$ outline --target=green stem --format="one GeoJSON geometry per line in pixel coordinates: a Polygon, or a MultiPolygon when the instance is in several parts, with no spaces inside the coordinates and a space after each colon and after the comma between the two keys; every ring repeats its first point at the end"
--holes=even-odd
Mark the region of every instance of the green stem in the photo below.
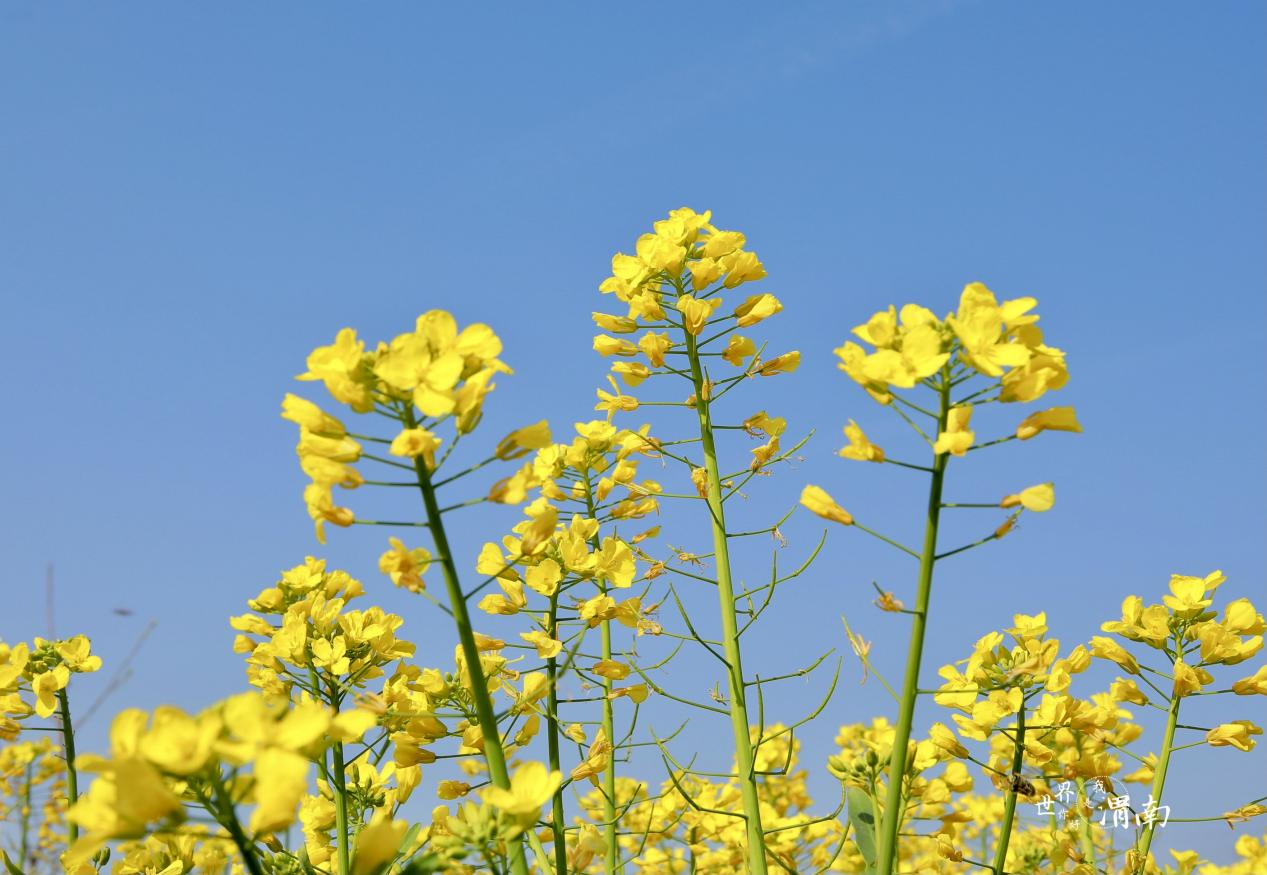
{"type": "MultiPolygon", "coordinates": [[[[492,783],[499,788],[510,789],[510,783],[506,762],[493,706],[465,599],[429,471],[420,456],[414,459],[414,467],[439,563],[441,567],[453,617],[469,679],[471,695],[484,744],[484,755],[492,783]]],[[[530,875],[522,842],[514,841],[510,847],[512,872],[516,875],[530,875]]],[[[402,417],[407,428],[416,427],[416,421],[411,410],[402,417]]]]}
{"type": "MultiPolygon", "coordinates": [[[[561,771],[559,706],[557,685],[558,671],[557,657],[550,657],[547,661],[548,692],[547,697],[547,734],[549,766],[552,771],[561,771]]],[[[567,855],[563,790],[561,786],[553,795],[551,816],[554,839],[555,870],[558,875],[567,875],[567,855]]],[[[547,633],[553,639],[558,639],[558,596],[556,591],[550,598],[547,633]]]]}
{"type": "MultiPolygon", "coordinates": [[[[232,802],[224,788],[223,782],[218,776],[215,780],[215,817],[229,834],[243,859],[246,869],[253,875],[264,875],[263,868],[256,852],[254,844],[246,835],[239,822],[232,802]]],[[[205,802],[207,797],[200,796],[205,802]]]]}
{"type": "MultiPolygon", "coordinates": [[[[76,756],[74,734],[68,699],[67,687],[63,687],[57,693],[67,773],[66,778],[66,793],[68,811],[78,801],[78,783],[75,762],[76,756]]],[[[74,844],[79,834],[78,824],[67,818],[67,844],[74,844]]]]}
{"type": "MultiPolygon", "coordinates": [[[[1173,742],[1178,720],[1181,697],[1172,693],[1169,705],[1167,722],[1163,739],[1162,751],[1154,772],[1154,778],[1150,793],[1151,800],[1155,806],[1160,806],[1169,763],[1174,746],[1173,742]]],[[[1140,836],[1137,845],[1139,859],[1137,871],[1142,873],[1145,869],[1147,859],[1157,822],[1153,820],[1145,828],[1140,836]]]]}
{"type": "MultiPolygon", "coordinates": [[[[1085,863],[1091,867],[1092,871],[1096,871],[1096,856],[1089,811],[1085,812],[1079,810],[1080,822],[1079,827],[1081,844],[1085,863]]],[[[1076,784],[1078,791],[1078,800],[1081,807],[1089,808],[1089,798],[1086,792],[1086,782],[1084,778],[1076,778],[1076,784]]]]}
{"type": "Polygon", "coordinates": [[[728,670],[729,705],[735,749],[738,783],[740,788],[747,834],[749,875],[767,875],[767,863],[746,697],[727,536],[725,528],[722,495],[709,403],[704,397],[704,378],[695,336],[684,332],[692,380],[695,391],[697,415],[706,475],[706,501],[710,512],[722,630],[722,642],[728,670]]]}
{"type": "MultiPolygon", "coordinates": [[[[897,838],[904,815],[902,808],[902,789],[907,767],[908,749],[915,709],[934,567],[936,562],[938,529],[944,479],[949,453],[934,455],[927,506],[924,542],[921,554],[916,604],[914,609],[897,726],[890,761],[888,784],[880,832],[877,838],[877,872],[881,875],[892,875],[897,857],[897,838]]],[[[944,431],[950,406],[948,373],[943,368],[939,404],[938,431],[944,431]]]]}
{"type": "Polygon", "coordinates": [[[336,826],[339,875],[347,875],[350,871],[350,857],[345,766],[342,742],[332,745],[332,779],[335,801],[336,826]]]}
{"type": "Polygon", "coordinates": [[[1017,799],[1016,780],[1020,775],[1023,763],[1025,727],[1025,705],[1023,701],[1017,717],[1014,753],[1010,778],[1011,782],[1005,800],[1004,814],[992,868],[994,875],[1003,875],[1014,820],[1017,799]]]}
{"type": "MultiPolygon", "coordinates": [[[[604,875],[613,875],[619,867],[619,854],[616,818],[616,786],[615,753],[614,747],[608,768],[604,770],[602,778],[604,802],[604,875]]],[[[609,743],[615,745],[613,702],[611,698],[613,683],[609,677],[603,677],[602,727],[609,743]]],[[[611,620],[604,620],[600,625],[602,660],[611,660],[612,653],[611,620]]],[[[592,483],[587,470],[584,481],[585,499],[589,518],[597,520],[592,483]]],[[[596,551],[602,547],[597,531],[591,539],[591,547],[596,551]]],[[[603,596],[608,594],[607,581],[599,581],[599,587],[603,596]]]]}

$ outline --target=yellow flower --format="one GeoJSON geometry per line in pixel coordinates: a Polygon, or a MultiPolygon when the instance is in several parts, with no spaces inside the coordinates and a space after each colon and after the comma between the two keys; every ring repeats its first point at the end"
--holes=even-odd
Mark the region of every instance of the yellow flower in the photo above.
{"type": "Polygon", "coordinates": [[[300,380],[321,380],[335,399],[361,413],[367,412],[373,408],[372,394],[360,375],[360,367],[364,352],[364,342],[357,340],[354,329],[344,328],[338,332],[334,344],[314,349],[307,359],[308,371],[296,378],[300,380]]]}
{"type": "Polygon", "coordinates": [[[734,335],[729,339],[727,347],[722,354],[722,358],[730,364],[739,367],[743,365],[745,359],[755,354],[756,350],[755,344],[750,338],[734,335]]]}
{"type": "Polygon", "coordinates": [[[822,518],[845,525],[852,525],[854,521],[852,516],[831,497],[829,493],[817,486],[807,485],[803,489],[800,499],[800,504],[822,518]]]}
{"type": "Polygon", "coordinates": [[[1169,585],[1172,594],[1163,596],[1163,601],[1178,618],[1191,619],[1205,611],[1212,604],[1212,599],[1206,598],[1207,590],[1212,591],[1214,587],[1208,585],[1208,579],[1182,575],[1172,575],[1169,585]]]}
{"type": "Polygon", "coordinates": [[[345,427],[339,420],[321,410],[316,404],[287,392],[282,401],[283,410],[282,417],[297,424],[311,433],[328,437],[340,438],[345,434],[345,427]]]}
{"type": "Polygon", "coordinates": [[[893,592],[884,591],[872,602],[880,609],[887,612],[901,612],[905,607],[903,602],[895,597],[893,592]]]}
{"type": "Polygon", "coordinates": [[[606,411],[609,420],[616,411],[631,412],[638,409],[639,403],[635,397],[622,394],[613,377],[609,376],[608,380],[614,392],[609,393],[599,388],[596,392],[599,402],[594,409],[600,411],[606,411]]]}
{"type": "Polygon", "coordinates": [[[1248,752],[1256,746],[1256,741],[1250,736],[1262,734],[1262,729],[1250,721],[1242,720],[1221,724],[1208,731],[1206,735],[1206,741],[1211,747],[1231,746],[1243,751],[1248,752]]]}
{"type": "Polygon", "coordinates": [[[563,650],[561,641],[552,638],[544,632],[539,630],[534,630],[526,633],[520,633],[520,637],[533,646],[536,650],[537,656],[542,659],[551,659],[557,656],[563,650]]]}
{"type": "Polygon", "coordinates": [[[295,822],[298,803],[308,788],[308,772],[310,763],[306,758],[289,750],[270,746],[259,754],[254,763],[254,800],[257,805],[250,818],[248,826],[252,833],[271,832],[283,830],[295,822]]]}
{"type": "Polygon", "coordinates": [[[570,776],[573,780],[589,779],[596,784],[595,778],[610,766],[613,747],[606,734],[605,730],[600,728],[589,748],[586,758],[573,769],[570,776]]]}
{"type": "Polygon", "coordinates": [[[91,644],[89,639],[83,635],[78,635],[69,639],[57,642],[55,648],[62,661],[73,673],[90,673],[98,671],[101,667],[102,661],[100,657],[90,653],[91,644]]]}
{"type": "Polygon", "coordinates": [[[750,470],[754,472],[758,472],[764,467],[770,464],[771,460],[779,454],[780,450],[779,436],[774,436],[767,443],[751,450],[753,458],[750,464],[750,470]]]}
{"type": "Polygon", "coordinates": [[[1253,675],[1239,680],[1233,683],[1232,688],[1233,692],[1238,695],[1267,695],[1267,664],[1259,668],[1253,675]]]}
{"type": "Polygon", "coordinates": [[[1222,626],[1236,635],[1260,635],[1267,631],[1267,624],[1262,616],[1248,599],[1240,598],[1226,604],[1222,626]]]}
{"type": "Polygon", "coordinates": [[[478,605],[480,609],[490,614],[506,616],[514,615],[527,606],[527,601],[523,591],[523,585],[520,581],[498,578],[497,582],[504,594],[490,594],[483,597],[478,605]]]}
{"type": "Polygon", "coordinates": [[[792,373],[798,369],[800,362],[800,351],[791,351],[762,362],[757,371],[760,376],[767,377],[776,375],[780,373],[792,373]]]}
{"type": "Polygon", "coordinates": [[[721,277],[723,270],[722,266],[715,258],[705,257],[690,263],[689,269],[691,274],[692,286],[695,290],[701,291],[721,277]]]}
{"type": "Polygon", "coordinates": [[[508,460],[519,458],[525,455],[530,451],[544,448],[551,444],[551,436],[548,421],[543,419],[537,423],[515,430],[501,440],[496,447],[495,454],[499,459],[508,460]]]}
{"type": "Polygon", "coordinates": [[[948,836],[943,833],[937,835],[937,852],[939,857],[952,862],[960,862],[964,859],[963,853],[956,848],[948,836]]]}
{"type": "Polygon", "coordinates": [[[663,367],[665,354],[672,348],[673,344],[666,333],[657,333],[648,331],[638,342],[638,347],[654,367],[663,367]]]}
{"type": "Polygon", "coordinates": [[[757,281],[765,277],[767,273],[755,253],[740,250],[736,250],[718,259],[726,275],[723,284],[726,289],[734,288],[745,282],[757,281]]]}
{"type": "Polygon", "coordinates": [[[422,576],[430,563],[431,553],[423,547],[406,548],[402,541],[395,537],[390,537],[389,542],[391,549],[381,555],[379,561],[379,568],[382,573],[387,574],[395,585],[413,592],[420,592],[426,588],[422,576]]]}
{"type": "Polygon", "coordinates": [[[1081,433],[1083,429],[1077,419],[1075,409],[1069,406],[1052,408],[1034,413],[1024,419],[1018,426],[1016,430],[1016,436],[1022,440],[1027,440],[1046,430],[1081,433]]]}
{"type": "Polygon", "coordinates": [[[706,258],[718,258],[729,255],[743,247],[746,243],[746,238],[743,233],[736,231],[714,231],[706,239],[703,246],[703,253],[706,258]]]}
{"type": "Polygon", "coordinates": [[[638,324],[634,319],[593,312],[591,317],[597,326],[606,331],[618,334],[632,333],[637,330],[638,324]]]}
{"type": "Polygon", "coordinates": [[[35,710],[40,717],[45,718],[52,716],[59,708],[57,693],[66,687],[69,679],[70,671],[66,665],[58,665],[51,670],[42,672],[33,677],[31,683],[32,691],[36,697],[35,710]]]}
{"type": "Polygon", "coordinates": [[[1149,701],[1147,697],[1138,687],[1134,680],[1117,678],[1110,687],[1110,695],[1115,701],[1128,702],[1138,705],[1146,705],[1149,701]]]}
{"type": "Polygon", "coordinates": [[[1110,638],[1095,635],[1091,640],[1091,651],[1093,656],[1115,662],[1121,668],[1131,674],[1139,674],[1139,665],[1135,658],[1119,644],[1110,638]]]}
{"type": "Polygon", "coordinates": [[[1020,506],[1030,511],[1037,512],[1044,512],[1051,509],[1054,505],[1054,487],[1052,483],[1045,483],[1029,487],[1016,494],[1007,495],[1000,503],[1001,508],[1010,508],[1020,506]]]}
{"type": "Polygon", "coordinates": [[[645,234],[636,242],[636,250],[638,257],[652,272],[665,272],[676,276],[681,271],[686,254],[686,249],[670,240],[655,234],[645,234]]]}
{"type": "Polygon", "coordinates": [[[593,349],[603,357],[616,356],[630,357],[639,351],[636,345],[628,341],[615,338],[605,335],[596,335],[593,341],[593,349]]]}
{"type": "Polygon", "coordinates": [[[358,442],[345,436],[339,437],[328,437],[315,434],[305,429],[301,429],[300,440],[296,447],[296,451],[301,460],[309,456],[315,456],[342,463],[350,463],[359,460],[362,448],[358,442]]]}
{"type": "Polygon", "coordinates": [[[703,330],[707,321],[722,302],[720,298],[715,298],[700,300],[688,295],[683,295],[677,299],[676,306],[682,316],[685,329],[688,333],[698,336],[703,330]]]}
{"type": "Polygon", "coordinates": [[[139,751],[146,759],[165,772],[177,775],[190,775],[200,771],[212,756],[214,744],[218,741],[223,724],[218,714],[206,713],[195,718],[172,706],[161,706],[153,712],[151,728],[140,738],[139,751]]]}
{"type": "Polygon", "coordinates": [[[409,828],[408,821],[392,819],[386,810],[377,810],[369,823],[356,836],[355,856],[352,865],[352,875],[370,875],[396,858],[409,828]]]}
{"type": "Polygon", "coordinates": [[[614,660],[604,659],[596,663],[591,669],[592,673],[611,680],[622,680],[630,674],[630,667],[623,663],[614,660]]]}
{"type": "Polygon", "coordinates": [[[521,829],[529,827],[536,820],[542,806],[555,794],[562,782],[562,774],[558,771],[551,771],[543,764],[534,761],[522,764],[515,771],[511,779],[509,788],[489,787],[483,790],[482,796],[485,801],[509,816],[521,829]]]}
{"type": "Polygon", "coordinates": [[[550,597],[556,592],[558,585],[562,578],[562,570],[558,562],[550,558],[545,558],[538,564],[527,568],[525,572],[525,583],[529,588],[543,596],[550,597]]]}
{"type": "Polygon", "coordinates": [[[435,469],[435,453],[443,440],[424,428],[408,428],[401,431],[392,442],[388,451],[393,455],[410,458],[422,457],[426,466],[430,470],[435,469]]]}
{"type": "Polygon", "coordinates": [[[952,756],[962,759],[969,757],[971,752],[962,744],[952,730],[943,723],[938,722],[933,724],[930,730],[930,739],[934,745],[952,756]]]}
{"type": "Polygon", "coordinates": [[[623,697],[627,697],[636,703],[640,704],[645,701],[649,696],[650,691],[646,684],[638,684],[627,687],[613,689],[607,697],[612,700],[623,697]]]}
{"type": "Polygon", "coordinates": [[[441,780],[437,786],[437,794],[438,798],[446,800],[451,800],[459,798],[470,792],[471,787],[468,783],[455,780],[441,780]]]}
{"type": "Polygon", "coordinates": [[[531,522],[524,531],[520,546],[521,553],[526,556],[531,556],[543,549],[548,540],[554,535],[557,525],[557,510],[543,500],[539,500],[528,507],[525,512],[531,518],[531,522]]]}
{"type": "Polygon", "coordinates": [[[841,449],[838,453],[841,457],[854,460],[876,462],[883,462],[885,457],[883,449],[871,442],[854,420],[850,419],[844,429],[844,433],[849,441],[849,445],[841,449]]]}
{"type": "Polygon", "coordinates": [[[305,487],[303,495],[308,513],[314,522],[316,536],[320,543],[326,543],[324,524],[330,522],[341,527],[349,527],[355,520],[354,512],[349,508],[334,505],[332,490],[330,486],[314,482],[305,487]]]}
{"type": "Polygon", "coordinates": [[[1194,668],[1187,665],[1181,657],[1174,663],[1173,680],[1173,689],[1175,697],[1184,697],[1201,691],[1203,684],[1209,683],[1212,678],[1207,671],[1200,667],[1194,668]]]}
{"type": "Polygon", "coordinates": [[[744,421],[742,425],[747,433],[754,436],[761,434],[772,436],[779,436],[786,430],[786,420],[781,417],[769,417],[765,411],[760,411],[744,421]]]}
{"type": "Polygon", "coordinates": [[[949,453],[956,456],[963,456],[975,441],[975,435],[969,428],[971,418],[973,410],[972,406],[958,406],[950,409],[947,414],[946,429],[938,435],[933,449],[936,454],[949,453]]]}
{"type": "Polygon", "coordinates": [[[758,323],[778,313],[783,309],[780,301],[773,295],[766,293],[748,297],[734,312],[739,327],[748,327],[758,323]]]}
{"type": "MultiPolygon", "coordinates": [[[[1005,331],[1004,309],[1000,308],[992,292],[981,283],[970,283],[963,289],[957,314],[947,318],[947,323],[960,341],[964,361],[983,375],[1001,377],[1004,368],[1015,368],[1026,364],[1030,358],[1030,351],[1024,344],[1012,341],[1005,331]]],[[[1034,305],[1033,299],[1021,299],[1007,303],[1018,316],[1034,305]]]]}
{"type": "Polygon", "coordinates": [[[621,381],[631,387],[637,387],[651,375],[650,369],[640,362],[620,362],[612,365],[612,372],[620,377],[621,381]]]}

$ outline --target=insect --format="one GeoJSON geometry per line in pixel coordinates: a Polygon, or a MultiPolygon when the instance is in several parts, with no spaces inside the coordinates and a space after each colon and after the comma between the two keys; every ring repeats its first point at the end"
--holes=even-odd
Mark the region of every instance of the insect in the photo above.
{"type": "Polygon", "coordinates": [[[1036,791],[1032,782],[1019,773],[1013,773],[1011,777],[1010,788],[1011,791],[1028,797],[1035,795],[1036,791]]]}

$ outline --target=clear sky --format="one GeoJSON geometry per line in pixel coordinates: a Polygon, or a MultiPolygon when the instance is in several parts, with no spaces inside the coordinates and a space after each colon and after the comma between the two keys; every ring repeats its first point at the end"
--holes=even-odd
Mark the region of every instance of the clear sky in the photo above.
{"type": "MultiPolygon", "coordinates": [[[[1171,572],[1227,571],[1227,593],[1264,600],[1264,7],[1260,2],[641,4],[482,5],[461,12],[440,4],[11,3],[0,11],[0,278],[6,348],[0,635],[11,641],[44,632],[44,568],[56,563],[56,631],[88,633],[116,665],[150,617],[159,621],[128,681],[103,710],[171,701],[193,709],[241,688],[245,679],[225,619],[278,573],[314,551],[358,575],[439,663],[452,648],[443,617],[391,589],[375,570],[381,532],[340,531],[320,550],[302,507],[293,429],[277,412],[308,350],[349,324],[373,339],[392,337],[430,307],[494,325],[517,372],[490,397],[486,438],[545,415],[563,432],[588,414],[605,365],[588,348],[609,257],[669,209],[689,204],[748,234],[787,310],[768,326],[773,348],[801,348],[801,371],[753,389],[739,408],[763,406],[815,435],[799,464],[752,489],[752,520],[778,515],[809,480],[827,486],[858,516],[914,540],[922,483],[833,457],[844,421],[853,416],[896,456],[918,448],[834,368],[831,349],[877,308],[913,300],[948,312],[965,282],[981,279],[1004,296],[1036,295],[1050,342],[1067,350],[1073,378],[1057,401],[1077,405],[1087,433],[1011,445],[951,476],[959,500],[982,500],[1043,479],[1057,482],[1058,507],[998,545],[946,564],[937,581],[930,664],[964,657],[975,638],[1021,611],[1047,610],[1059,638],[1085,641],[1130,592],[1158,600],[1171,572]]],[[[879,664],[899,676],[906,627],[869,607],[871,579],[909,595],[915,575],[906,562],[855,532],[835,530],[816,568],[751,641],[751,661],[788,668],[842,642],[840,613],[874,639],[879,664]]],[[[1175,816],[1202,817],[1262,794],[1263,749],[1190,753],[1173,771],[1175,816]]],[[[893,709],[850,663],[827,718],[804,742],[813,769],[829,751],[833,725],[893,709]]],[[[1166,842],[1226,858],[1231,835],[1222,824],[1164,831],[1166,842]]],[[[475,513],[457,535],[469,552],[515,517],[475,513]]],[[[806,518],[788,527],[791,555],[809,549],[821,527],[806,518]]],[[[1240,700],[1218,714],[1264,720],[1263,702],[1240,700]]],[[[776,700],[789,709],[809,703],[821,680],[776,700]]],[[[706,551],[700,520],[675,539],[706,551]]],[[[88,747],[101,744],[105,713],[88,725],[88,747]]],[[[681,685],[705,684],[678,668],[681,685]]]]}

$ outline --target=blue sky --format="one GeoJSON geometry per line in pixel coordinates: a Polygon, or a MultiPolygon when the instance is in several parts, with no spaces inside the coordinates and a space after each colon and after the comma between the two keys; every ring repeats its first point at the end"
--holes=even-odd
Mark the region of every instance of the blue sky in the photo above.
{"type": "MultiPolygon", "coordinates": [[[[624,11],[598,3],[457,10],[438,5],[180,4],[77,5],[12,2],[0,12],[0,285],[10,361],[1,448],[8,463],[0,514],[6,641],[44,632],[44,567],[56,563],[58,633],[88,632],[108,661],[120,661],[149,617],[159,622],[131,676],[106,709],[171,701],[194,709],[244,684],[225,619],[304,554],[318,552],[361,578],[441,660],[450,648],[442,618],[391,589],[375,570],[380,533],[339,532],[320,550],[302,507],[293,431],[276,413],[308,350],[348,324],[377,340],[407,329],[420,311],[441,307],[498,329],[517,374],[498,386],[484,428],[489,439],[543,415],[560,427],[586,417],[605,366],[588,348],[609,257],[669,209],[688,204],[747,234],[787,309],[766,331],[773,348],[800,348],[802,370],[735,403],[786,415],[792,432],[817,431],[801,462],[752,490],[751,519],[779,515],[807,481],[821,483],[877,527],[916,538],[922,483],[834,458],[844,420],[854,417],[886,447],[917,448],[835,369],[831,352],[856,324],[891,301],[951,310],[965,281],[982,280],[1004,296],[1036,295],[1049,341],[1068,351],[1073,380],[1058,401],[1077,405],[1087,432],[1013,445],[951,473],[950,491],[973,501],[1045,479],[1057,482],[1058,507],[1005,541],[940,570],[928,654],[934,665],[965,655],[973,639],[1019,612],[1046,608],[1057,636],[1084,641],[1130,592],[1158,599],[1171,572],[1227,571],[1229,593],[1263,600],[1264,556],[1264,6],[1256,3],[1009,4],[984,2],[637,5],[624,11]]],[[[906,629],[868,606],[871,580],[911,593],[914,571],[879,544],[836,530],[817,566],[750,643],[751,660],[788,668],[842,642],[840,613],[875,639],[879,663],[899,675],[906,629]]],[[[1175,770],[1175,817],[1214,814],[1260,788],[1265,756],[1224,749],[1192,753],[1175,770]]],[[[804,738],[809,761],[822,761],[836,725],[888,709],[881,689],[857,686],[851,663],[825,723],[804,738]]],[[[1221,824],[1166,831],[1167,842],[1226,858],[1230,833],[1221,824]]],[[[457,538],[471,552],[514,516],[476,512],[457,538]]],[[[788,527],[792,553],[812,546],[820,527],[806,519],[788,527]]],[[[1215,704],[1222,717],[1265,718],[1261,701],[1215,704]]],[[[684,520],[676,540],[706,550],[704,522],[684,520]]],[[[805,706],[814,684],[777,702],[805,706]]],[[[104,713],[85,732],[100,741],[104,713]]]]}

